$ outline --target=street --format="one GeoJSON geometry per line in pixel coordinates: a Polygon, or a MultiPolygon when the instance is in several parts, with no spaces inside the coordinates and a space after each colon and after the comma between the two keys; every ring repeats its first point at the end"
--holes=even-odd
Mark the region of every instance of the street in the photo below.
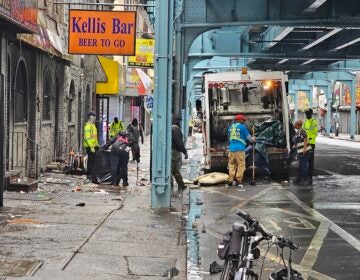
{"type": "MultiPolygon", "coordinates": [[[[227,188],[223,185],[204,187],[192,190],[190,196],[192,202],[189,216],[193,217],[191,213],[198,213],[192,237],[198,238],[198,250],[194,250],[188,258],[189,275],[194,279],[219,279],[220,274],[209,275],[209,266],[214,261],[223,264],[216,254],[218,243],[226,231],[231,230],[233,222],[242,220],[235,214],[236,209],[242,209],[261,222],[269,232],[287,237],[293,240],[299,247],[294,256],[294,267],[301,272],[306,279],[357,279],[360,272],[358,261],[360,257],[360,227],[358,223],[360,212],[359,170],[360,162],[358,155],[360,147],[360,143],[319,137],[316,147],[316,175],[313,186],[294,186],[291,182],[257,181],[256,186],[252,186],[246,181],[242,189],[234,187],[227,188]]],[[[267,275],[279,266],[274,260],[276,256],[276,250],[270,250],[265,259],[262,279],[267,279],[267,275]]],[[[263,258],[255,264],[255,271],[259,272],[263,258]]],[[[266,250],[262,250],[263,257],[266,250]]]]}

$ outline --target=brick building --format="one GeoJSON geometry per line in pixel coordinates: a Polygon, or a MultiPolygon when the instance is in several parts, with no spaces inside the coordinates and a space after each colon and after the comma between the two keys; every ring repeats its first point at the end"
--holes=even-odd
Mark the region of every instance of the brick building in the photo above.
{"type": "MultiPolygon", "coordinates": [[[[99,76],[103,75],[96,56],[68,55],[67,50],[67,25],[69,5],[60,5],[48,0],[33,1],[28,0],[24,1],[10,1],[9,7],[17,2],[26,4],[18,11],[27,14],[30,8],[34,11],[35,25],[33,34],[23,34],[23,30],[11,33],[6,30],[0,30],[2,34],[1,57],[1,67],[4,78],[3,92],[5,112],[4,116],[5,146],[4,152],[5,166],[6,170],[21,170],[24,177],[37,177],[41,169],[45,169],[48,163],[57,160],[66,158],[70,147],[81,150],[82,131],[86,114],[90,110],[95,110],[95,84],[99,76]]],[[[97,1],[88,0],[89,5],[77,7],[73,4],[71,8],[99,9],[99,6],[90,5],[97,1]]],[[[19,9],[18,5],[15,9],[19,9]]]]}

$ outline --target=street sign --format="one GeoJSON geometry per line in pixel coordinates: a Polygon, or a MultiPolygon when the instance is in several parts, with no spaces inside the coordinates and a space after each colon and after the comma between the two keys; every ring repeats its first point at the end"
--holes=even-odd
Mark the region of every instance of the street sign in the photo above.
{"type": "Polygon", "coordinates": [[[130,56],[128,60],[128,64],[129,66],[142,67],[154,67],[154,44],[155,40],[153,39],[136,39],[136,52],[135,56],[130,56]]]}
{"type": "Polygon", "coordinates": [[[150,114],[152,112],[153,106],[153,96],[151,95],[147,95],[144,100],[144,107],[146,111],[150,114]]]}
{"type": "Polygon", "coordinates": [[[69,54],[104,54],[129,56],[135,54],[136,22],[136,12],[128,11],[105,11],[83,10],[70,10],[69,15],[69,41],[68,50],[69,54]]]}

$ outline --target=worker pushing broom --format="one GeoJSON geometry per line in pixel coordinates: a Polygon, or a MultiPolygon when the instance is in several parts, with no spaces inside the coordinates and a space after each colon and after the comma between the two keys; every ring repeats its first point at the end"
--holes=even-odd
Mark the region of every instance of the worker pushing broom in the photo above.
{"type": "MultiPolygon", "coordinates": [[[[228,134],[230,142],[229,149],[229,160],[228,164],[229,174],[227,182],[228,186],[234,186],[243,187],[242,183],[244,175],[245,169],[245,153],[247,141],[253,143],[255,139],[250,133],[245,125],[246,117],[243,115],[239,114],[235,116],[234,123],[229,126],[228,130],[228,134]]],[[[255,169],[253,168],[253,180],[251,184],[253,185],[255,181],[255,169]]],[[[254,158],[253,160],[253,165],[254,167],[254,158]]],[[[254,134],[254,128],[253,131],[254,134]]]]}

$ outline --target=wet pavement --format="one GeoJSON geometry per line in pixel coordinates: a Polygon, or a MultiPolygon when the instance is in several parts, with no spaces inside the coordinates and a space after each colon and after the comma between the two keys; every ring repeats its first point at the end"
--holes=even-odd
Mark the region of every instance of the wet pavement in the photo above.
{"type": "Polygon", "coordinates": [[[50,280],[65,279],[69,280],[137,279],[151,280],[162,279],[186,279],[186,248],[185,227],[182,200],[174,197],[172,211],[153,212],[150,208],[150,200],[149,161],[150,157],[149,138],[142,148],[142,160],[139,166],[139,182],[136,181],[136,163],[129,162],[129,186],[126,191],[107,185],[82,184],[83,177],[52,173],[46,174],[40,178],[39,190],[33,193],[4,193],[5,207],[0,209],[0,279],[12,280],[16,279],[39,280],[45,279],[50,280]],[[82,202],[85,206],[75,206],[82,202]]]}
{"type": "MultiPolygon", "coordinates": [[[[349,141],[337,140],[336,144],[330,139],[320,138],[316,147],[316,173],[313,186],[296,186],[288,182],[263,181],[258,180],[256,186],[250,186],[249,182],[245,182],[244,188],[227,187],[223,184],[191,190],[191,195],[197,203],[190,204],[199,218],[194,220],[196,234],[191,235],[198,240],[191,242],[198,245],[197,254],[198,262],[194,264],[195,256],[189,264],[188,279],[219,279],[220,274],[209,275],[209,266],[214,261],[222,264],[216,253],[217,246],[223,234],[231,228],[233,222],[242,220],[235,214],[236,209],[241,209],[249,213],[263,224],[268,231],[274,234],[289,237],[300,247],[294,256],[294,267],[304,275],[306,279],[337,279],[341,280],[358,279],[360,274],[360,268],[359,264],[360,254],[360,162],[359,155],[360,143],[353,143],[348,147],[349,141]]],[[[261,279],[267,279],[267,275],[279,267],[276,250],[270,249],[266,257],[261,259],[255,266],[258,274],[264,260],[261,279]]],[[[201,138],[194,140],[195,147],[193,152],[196,158],[202,153],[201,138]]],[[[266,244],[262,251],[262,257],[266,251],[266,244]]]]}

